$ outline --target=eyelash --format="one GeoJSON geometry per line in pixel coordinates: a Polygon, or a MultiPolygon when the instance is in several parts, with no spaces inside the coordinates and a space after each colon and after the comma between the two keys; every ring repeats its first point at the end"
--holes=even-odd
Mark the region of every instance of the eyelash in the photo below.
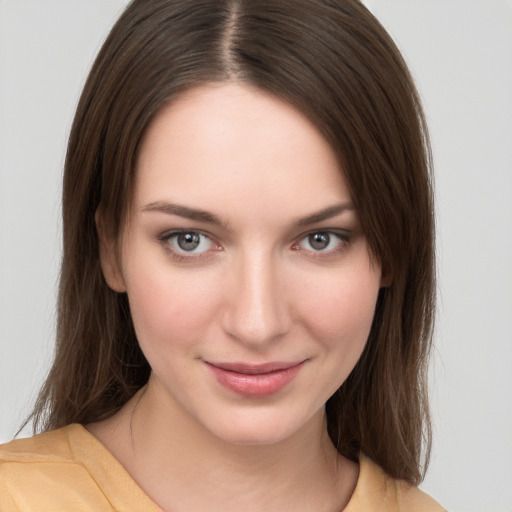
{"type": "Polygon", "coordinates": [[[338,255],[344,252],[350,242],[350,237],[347,232],[336,230],[324,229],[326,230],[321,230],[311,231],[301,236],[292,246],[292,250],[300,250],[300,245],[302,242],[315,235],[328,236],[330,245],[332,237],[335,237],[339,240],[335,247],[328,250],[324,250],[304,249],[310,253],[309,256],[313,258],[328,258],[329,256],[338,255]]]}
{"type": "Polygon", "coordinates": [[[174,260],[179,261],[192,261],[196,259],[204,257],[208,251],[198,253],[188,252],[182,249],[172,247],[172,240],[181,235],[197,235],[201,237],[201,241],[208,240],[214,247],[214,251],[221,251],[222,247],[213,240],[209,235],[197,230],[174,230],[161,234],[158,238],[160,242],[164,245],[164,247],[174,260]]]}
{"type": "MultiPolygon", "coordinates": [[[[164,247],[174,260],[179,261],[192,261],[204,257],[212,250],[208,249],[205,251],[197,253],[190,251],[186,251],[180,248],[173,248],[171,244],[179,235],[197,235],[201,238],[200,243],[206,239],[212,244],[214,251],[223,251],[222,247],[209,235],[198,230],[173,230],[161,234],[158,239],[164,246],[164,247]]],[[[301,243],[314,235],[326,235],[329,237],[335,237],[339,240],[337,246],[327,251],[324,250],[302,249],[310,253],[309,256],[313,258],[328,258],[329,256],[338,255],[344,252],[350,242],[350,237],[348,233],[344,231],[328,229],[318,230],[308,232],[298,237],[291,247],[292,250],[297,251],[301,250],[301,243]]]]}

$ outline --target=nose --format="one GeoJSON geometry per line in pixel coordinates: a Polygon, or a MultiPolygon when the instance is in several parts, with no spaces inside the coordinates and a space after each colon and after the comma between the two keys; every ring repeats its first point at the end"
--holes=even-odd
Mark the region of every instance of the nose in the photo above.
{"type": "Polygon", "coordinates": [[[291,323],[283,276],[279,274],[278,262],[273,261],[273,257],[253,254],[246,257],[241,257],[234,266],[226,283],[228,296],[224,316],[224,328],[226,333],[251,349],[264,350],[271,344],[284,336],[289,330],[291,323]]]}

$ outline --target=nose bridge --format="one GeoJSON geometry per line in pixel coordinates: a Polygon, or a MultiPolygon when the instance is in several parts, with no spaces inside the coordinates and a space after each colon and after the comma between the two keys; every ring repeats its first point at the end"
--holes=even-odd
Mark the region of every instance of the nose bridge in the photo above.
{"type": "Polygon", "coordinates": [[[241,254],[236,263],[229,290],[228,310],[226,316],[226,329],[228,333],[247,345],[258,346],[264,346],[286,332],[287,328],[286,302],[283,291],[278,265],[278,258],[268,251],[257,251],[253,250],[241,254]]]}

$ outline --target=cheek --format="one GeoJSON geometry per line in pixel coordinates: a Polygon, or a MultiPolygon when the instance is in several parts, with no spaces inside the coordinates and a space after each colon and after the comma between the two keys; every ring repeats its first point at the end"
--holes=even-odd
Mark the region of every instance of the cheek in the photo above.
{"type": "Polygon", "coordinates": [[[170,353],[185,346],[193,348],[195,342],[201,338],[215,314],[217,299],[214,292],[218,287],[208,277],[186,272],[169,272],[167,268],[159,269],[155,268],[151,271],[145,270],[132,272],[126,280],[131,313],[139,343],[149,360],[151,353],[163,348],[170,353]]]}
{"type": "Polygon", "coordinates": [[[361,352],[365,344],[369,334],[374,315],[377,298],[380,286],[380,275],[378,270],[367,265],[351,269],[349,273],[344,271],[326,273],[326,276],[318,276],[308,284],[307,289],[296,293],[303,298],[300,302],[301,316],[309,330],[319,342],[340,350],[361,352]]]}
{"type": "Polygon", "coordinates": [[[362,260],[365,263],[359,263],[323,273],[316,273],[315,278],[303,282],[296,291],[297,304],[296,318],[302,322],[301,328],[313,342],[312,355],[321,370],[316,372],[317,391],[314,402],[324,404],[349,376],[360,358],[366,344],[373,320],[380,284],[380,272],[362,260]]]}

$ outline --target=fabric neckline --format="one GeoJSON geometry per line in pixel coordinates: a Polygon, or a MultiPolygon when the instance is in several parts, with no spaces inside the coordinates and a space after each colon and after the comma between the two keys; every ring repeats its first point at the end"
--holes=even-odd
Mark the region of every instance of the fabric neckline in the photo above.
{"type": "Polygon", "coordinates": [[[133,503],[146,512],[163,512],[161,508],[143,491],[123,466],[101,442],[82,425],[74,423],[62,429],[68,431],[70,448],[76,459],[80,461],[101,490],[111,503],[116,512],[133,512],[133,503]]]}
{"type": "MultiPolygon", "coordinates": [[[[109,500],[116,511],[121,512],[132,512],[132,507],[135,502],[146,512],[165,512],[147,495],[110,451],[92,434],[83,425],[74,423],[62,429],[68,431],[70,448],[77,460],[81,462],[98,486],[109,500]]],[[[361,453],[359,460],[359,474],[355,489],[348,503],[342,512],[360,512],[368,510],[383,512],[390,512],[396,510],[397,502],[397,490],[392,479],[385,474],[382,469],[361,453]]]]}

